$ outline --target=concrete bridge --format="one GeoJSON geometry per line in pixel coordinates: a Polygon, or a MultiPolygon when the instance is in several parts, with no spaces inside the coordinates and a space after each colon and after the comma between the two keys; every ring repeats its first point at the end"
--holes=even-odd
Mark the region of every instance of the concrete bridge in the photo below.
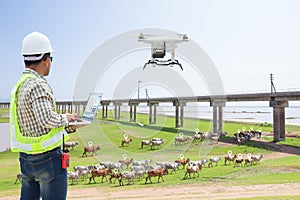
{"type": "MultiPolygon", "coordinates": [[[[136,121],[137,107],[140,103],[146,103],[149,107],[149,124],[156,124],[157,107],[161,103],[172,103],[175,108],[175,127],[182,127],[184,123],[184,108],[188,102],[209,102],[211,107],[213,107],[213,132],[220,133],[223,131],[223,109],[226,105],[226,102],[260,101],[269,101],[269,106],[273,108],[273,122],[274,142],[285,140],[285,107],[288,107],[290,101],[300,101],[300,91],[294,91],[292,92],[263,93],[235,94],[204,96],[178,97],[171,97],[144,99],[125,99],[103,100],[101,101],[102,109],[102,118],[107,118],[108,114],[108,106],[113,103],[114,109],[114,116],[116,120],[120,119],[120,110],[122,104],[127,104],[130,108],[129,112],[130,116],[130,121],[136,121]]],[[[84,109],[87,102],[85,101],[62,101],[56,103],[58,112],[65,113],[81,113],[84,109]]],[[[9,108],[9,102],[0,103],[0,108],[9,108]]]]}
{"type": "Polygon", "coordinates": [[[182,127],[184,123],[184,107],[187,103],[194,102],[209,102],[211,107],[213,107],[213,132],[217,133],[221,133],[223,130],[223,109],[226,105],[226,102],[260,101],[269,101],[269,106],[273,108],[273,122],[274,142],[285,140],[285,107],[288,107],[290,101],[300,101],[300,91],[294,91],[292,92],[262,93],[238,94],[219,95],[209,96],[176,97],[153,98],[149,99],[126,99],[104,100],[101,101],[102,109],[102,118],[107,118],[107,113],[108,107],[111,103],[114,105],[114,109],[115,119],[120,119],[120,108],[122,104],[127,104],[131,107],[129,112],[131,121],[136,121],[136,107],[141,103],[146,103],[149,107],[149,124],[156,124],[156,113],[157,107],[161,103],[172,103],[175,108],[175,127],[182,127]]]}

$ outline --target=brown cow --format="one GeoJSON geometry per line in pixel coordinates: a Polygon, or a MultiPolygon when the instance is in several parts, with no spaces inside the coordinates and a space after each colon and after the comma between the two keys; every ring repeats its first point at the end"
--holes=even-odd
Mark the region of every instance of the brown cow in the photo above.
{"type": "Polygon", "coordinates": [[[95,181],[95,177],[99,177],[102,176],[102,180],[101,183],[103,183],[103,179],[105,178],[107,182],[107,178],[106,176],[112,173],[112,170],[110,169],[104,169],[100,170],[94,169],[91,171],[91,176],[89,180],[89,184],[93,178],[94,183],[96,183],[95,181]]]}
{"type": "Polygon", "coordinates": [[[180,164],[184,167],[181,168],[184,169],[186,164],[189,163],[190,159],[188,157],[187,159],[183,158],[184,159],[176,160],[175,161],[175,162],[180,164]]]}
{"type": "Polygon", "coordinates": [[[97,146],[84,147],[84,151],[82,157],[86,156],[87,158],[87,152],[92,152],[92,157],[95,153],[96,156],[96,151],[100,150],[100,146],[99,145],[97,146]]]}
{"type": "Polygon", "coordinates": [[[161,178],[164,183],[163,175],[166,173],[167,169],[165,168],[162,169],[155,170],[151,170],[147,172],[148,176],[146,178],[145,185],[147,182],[149,178],[150,182],[151,183],[152,183],[151,178],[151,177],[155,177],[158,176],[158,184],[160,179],[161,178]]]}

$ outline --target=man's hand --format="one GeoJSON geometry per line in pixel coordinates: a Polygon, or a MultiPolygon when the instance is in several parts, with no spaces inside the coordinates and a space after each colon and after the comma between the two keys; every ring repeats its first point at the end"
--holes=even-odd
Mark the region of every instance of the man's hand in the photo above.
{"type": "Polygon", "coordinates": [[[67,112],[66,117],[68,121],[69,122],[73,122],[78,121],[78,122],[82,121],[80,117],[79,119],[79,116],[76,114],[68,114],[67,112]]]}
{"type": "MultiPolygon", "coordinates": [[[[80,122],[83,120],[76,114],[69,114],[67,113],[66,115],[68,122],[80,122]]],[[[71,127],[73,130],[77,130],[75,129],[80,128],[85,126],[88,124],[82,124],[80,125],[71,125],[71,127]]]]}

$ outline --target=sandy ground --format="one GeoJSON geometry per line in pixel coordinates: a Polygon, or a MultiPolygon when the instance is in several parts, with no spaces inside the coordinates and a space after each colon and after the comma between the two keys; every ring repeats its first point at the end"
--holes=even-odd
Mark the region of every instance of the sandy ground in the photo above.
{"type": "Polygon", "coordinates": [[[116,190],[112,192],[106,192],[101,188],[94,188],[82,190],[73,190],[69,192],[68,199],[88,199],[92,200],[101,199],[227,199],[244,198],[255,197],[278,196],[300,195],[300,183],[278,184],[251,185],[247,186],[227,186],[220,184],[215,184],[203,185],[203,182],[198,184],[191,184],[179,186],[171,187],[170,186],[166,187],[145,188],[141,189],[116,190]]]}

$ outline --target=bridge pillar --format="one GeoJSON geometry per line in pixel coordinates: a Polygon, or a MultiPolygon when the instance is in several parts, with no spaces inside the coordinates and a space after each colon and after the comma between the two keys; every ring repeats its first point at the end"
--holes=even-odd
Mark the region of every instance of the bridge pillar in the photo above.
{"type": "Polygon", "coordinates": [[[175,106],[175,126],[176,128],[181,127],[183,127],[184,119],[184,106],[186,106],[186,102],[173,101],[173,106],[175,106]]]}
{"type": "Polygon", "coordinates": [[[129,103],[128,105],[130,106],[130,122],[136,122],[136,108],[138,104],[139,106],[139,103],[135,102],[134,103],[130,102],[129,103]]]}
{"type": "Polygon", "coordinates": [[[285,107],[288,107],[288,101],[284,100],[271,100],[270,103],[270,107],[273,107],[273,126],[274,142],[283,141],[285,141],[285,107]]]}
{"type": "Polygon", "coordinates": [[[157,108],[157,106],[160,104],[157,102],[150,102],[148,103],[149,109],[149,124],[156,124],[157,108]]]}
{"type": "Polygon", "coordinates": [[[120,120],[120,112],[122,103],[113,103],[115,107],[114,111],[115,109],[114,116],[115,120],[120,120]]]}
{"type": "Polygon", "coordinates": [[[210,106],[214,107],[213,108],[213,133],[217,133],[221,134],[223,130],[223,108],[226,104],[225,100],[221,99],[213,99],[212,101],[211,99],[210,106]]]}
{"type": "Polygon", "coordinates": [[[102,104],[102,118],[107,118],[108,116],[108,107],[109,103],[105,103],[107,104],[102,104]]]}

